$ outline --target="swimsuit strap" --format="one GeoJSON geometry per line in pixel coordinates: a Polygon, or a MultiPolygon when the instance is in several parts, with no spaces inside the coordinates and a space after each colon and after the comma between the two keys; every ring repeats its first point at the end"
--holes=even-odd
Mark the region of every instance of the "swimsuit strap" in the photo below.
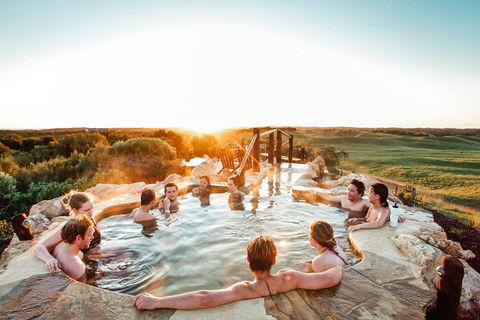
{"type": "Polygon", "coordinates": [[[340,253],[332,249],[327,247],[326,249],[337,256],[338,257],[343,261],[346,266],[347,264],[347,262],[338,254],[340,253]]]}
{"type": "Polygon", "coordinates": [[[267,288],[269,292],[270,297],[272,294],[269,288],[267,281],[265,281],[267,288]]]}

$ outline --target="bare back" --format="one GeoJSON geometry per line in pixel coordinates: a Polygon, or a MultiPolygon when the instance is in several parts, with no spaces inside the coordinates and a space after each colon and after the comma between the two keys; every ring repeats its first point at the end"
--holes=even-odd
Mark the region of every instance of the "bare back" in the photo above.
{"type": "Polygon", "coordinates": [[[80,251],[75,255],[70,253],[68,249],[68,244],[62,242],[56,246],[52,254],[62,265],[62,271],[69,276],[77,281],[86,282],[85,268],[85,264],[82,260],[84,254],[80,251]]]}

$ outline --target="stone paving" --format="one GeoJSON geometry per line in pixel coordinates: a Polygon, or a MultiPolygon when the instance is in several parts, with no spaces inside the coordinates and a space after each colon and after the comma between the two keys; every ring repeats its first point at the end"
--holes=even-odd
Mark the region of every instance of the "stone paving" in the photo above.
{"type": "MultiPolygon", "coordinates": [[[[350,236],[351,245],[363,259],[360,263],[345,269],[341,283],[334,287],[317,291],[297,290],[264,298],[236,302],[217,307],[191,311],[173,310],[137,311],[133,305],[134,297],[109,291],[79,283],[58,272],[51,274],[45,272],[44,263],[36,259],[33,252],[35,245],[56,231],[65,221],[66,217],[54,218],[50,229],[38,235],[35,240],[20,242],[14,239],[0,265],[5,269],[0,275],[0,319],[198,319],[423,319],[426,311],[436,301],[436,283],[438,279],[435,270],[445,253],[440,249],[454,251],[442,230],[427,213],[414,208],[402,207],[407,220],[394,229],[387,225],[379,229],[354,231],[350,236]]],[[[113,205],[116,210],[129,210],[138,205],[139,195],[130,192],[145,185],[128,185],[120,192],[106,196],[98,192],[95,205],[95,217],[108,216],[113,205]]],[[[462,306],[479,304],[480,275],[467,267],[462,292],[462,306]]],[[[460,257],[469,255],[456,245],[456,254],[460,257]]]]}

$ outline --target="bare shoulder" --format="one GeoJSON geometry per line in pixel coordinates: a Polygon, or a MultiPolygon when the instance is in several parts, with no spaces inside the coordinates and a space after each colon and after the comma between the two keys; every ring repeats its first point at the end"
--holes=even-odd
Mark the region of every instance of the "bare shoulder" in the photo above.
{"type": "Polygon", "coordinates": [[[69,276],[76,280],[80,279],[84,274],[85,272],[85,265],[81,259],[77,256],[73,257],[69,256],[67,257],[63,257],[61,258],[62,270],[69,276]]]}

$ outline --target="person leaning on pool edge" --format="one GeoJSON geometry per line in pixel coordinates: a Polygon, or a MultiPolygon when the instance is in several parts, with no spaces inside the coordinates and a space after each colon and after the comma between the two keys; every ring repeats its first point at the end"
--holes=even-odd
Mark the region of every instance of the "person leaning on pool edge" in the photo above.
{"type": "Polygon", "coordinates": [[[222,305],[235,301],[265,297],[297,289],[317,290],[334,286],[340,282],[342,278],[342,268],[337,266],[324,272],[316,273],[305,273],[293,270],[284,269],[279,271],[275,274],[271,274],[271,269],[276,261],[277,251],[272,239],[269,237],[258,236],[247,246],[247,259],[251,270],[255,279],[253,282],[247,281],[239,282],[227,288],[218,290],[201,290],[172,296],[162,297],[156,297],[147,293],[143,293],[136,296],[134,304],[139,310],[150,310],[162,308],[187,309],[197,309],[222,305]]]}
{"type": "Polygon", "coordinates": [[[364,194],[365,190],[365,186],[363,182],[356,179],[352,179],[349,184],[346,195],[334,196],[328,193],[316,192],[320,197],[328,201],[340,203],[341,204],[341,208],[366,214],[371,205],[367,199],[362,198],[364,194]]]}

